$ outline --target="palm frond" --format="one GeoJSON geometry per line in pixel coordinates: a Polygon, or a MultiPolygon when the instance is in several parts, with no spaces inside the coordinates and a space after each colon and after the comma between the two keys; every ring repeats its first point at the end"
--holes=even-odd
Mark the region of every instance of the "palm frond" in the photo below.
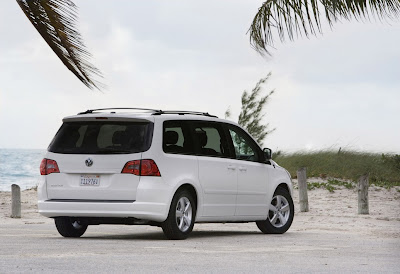
{"type": "Polygon", "coordinates": [[[304,35],[307,37],[322,32],[320,16],[320,9],[322,9],[326,19],[330,25],[341,19],[349,20],[353,19],[360,20],[370,20],[370,16],[375,17],[381,20],[385,18],[392,19],[397,18],[400,13],[400,0],[266,0],[259,9],[248,31],[250,34],[250,42],[254,49],[262,54],[269,53],[268,49],[274,45],[274,35],[278,34],[281,42],[288,38],[293,41],[295,36],[304,35]]]}
{"type": "Polygon", "coordinates": [[[17,0],[17,2],[25,14],[36,29],[51,48],[67,68],[81,81],[88,87],[92,89],[95,88],[100,89],[101,84],[93,78],[102,77],[101,72],[93,65],[90,62],[91,55],[86,48],[82,38],[76,26],[77,18],[77,7],[72,1],[68,0],[17,0]]]}

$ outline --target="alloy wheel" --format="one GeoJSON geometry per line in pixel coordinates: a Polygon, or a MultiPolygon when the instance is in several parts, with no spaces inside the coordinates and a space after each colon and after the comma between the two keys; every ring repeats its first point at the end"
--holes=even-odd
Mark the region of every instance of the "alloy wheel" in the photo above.
{"type": "Polygon", "coordinates": [[[190,227],[192,223],[192,207],[190,201],[187,197],[181,197],[178,201],[176,208],[176,223],[178,227],[181,232],[186,232],[190,227]]]}
{"type": "Polygon", "coordinates": [[[279,228],[284,226],[288,221],[290,214],[290,208],[288,200],[283,196],[281,195],[278,195],[274,196],[271,202],[269,209],[269,214],[268,218],[270,222],[274,227],[279,228]]]}

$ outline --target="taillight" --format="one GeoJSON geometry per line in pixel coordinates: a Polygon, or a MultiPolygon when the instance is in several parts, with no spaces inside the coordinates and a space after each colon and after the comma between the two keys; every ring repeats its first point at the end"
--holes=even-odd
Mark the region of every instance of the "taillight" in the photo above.
{"type": "Polygon", "coordinates": [[[141,176],[161,176],[160,173],[160,172],[156,164],[153,160],[142,160],[141,163],[141,176]]]}
{"type": "Polygon", "coordinates": [[[41,175],[47,175],[53,173],[58,173],[60,172],[56,161],[49,159],[44,158],[41,163],[40,166],[40,171],[41,175]]]}
{"type": "Polygon", "coordinates": [[[161,176],[160,172],[154,160],[148,159],[144,159],[146,160],[136,160],[127,162],[124,167],[121,173],[130,173],[135,175],[146,176],[161,176]]]}
{"type": "Polygon", "coordinates": [[[130,161],[126,163],[121,173],[130,173],[136,175],[140,175],[140,160],[133,160],[135,161],[130,161]]]}

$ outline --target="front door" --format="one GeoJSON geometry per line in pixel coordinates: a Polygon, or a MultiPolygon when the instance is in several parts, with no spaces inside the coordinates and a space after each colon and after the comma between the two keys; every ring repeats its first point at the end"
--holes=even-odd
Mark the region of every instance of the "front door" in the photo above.
{"type": "Polygon", "coordinates": [[[268,211],[267,193],[268,189],[268,171],[270,166],[262,161],[261,149],[247,133],[238,127],[229,124],[228,129],[235,152],[235,161],[238,171],[238,185],[236,211],[235,216],[259,216],[266,215],[268,211]]]}

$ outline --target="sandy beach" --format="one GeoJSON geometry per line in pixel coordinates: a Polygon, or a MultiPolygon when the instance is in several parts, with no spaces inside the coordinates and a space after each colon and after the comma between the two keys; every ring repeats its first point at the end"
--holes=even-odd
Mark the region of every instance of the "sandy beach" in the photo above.
{"type": "Polygon", "coordinates": [[[36,190],[27,190],[22,192],[22,219],[10,219],[10,192],[0,192],[0,272],[15,273],[27,272],[60,273],[70,272],[81,273],[158,273],[162,269],[163,273],[336,273],[399,273],[400,269],[399,257],[400,251],[400,187],[388,189],[371,186],[369,193],[370,215],[357,215],[357,190],[338,187],[333,193],[325,189],[315,189],[308,192],[310,212],[299,212],[298,189],[294,189],[295,217],[292,226],[284,235],[262,235],[254,223],[234,224],[196,224],[192,233],[188,239],[183,241],[167,241],[159,227],[143,226],[121,226],[113,225],[91,226],[81,239],[65,239],[58,234],[52,219],[42,217],[37,213],[36,190]]]}
{"type": "MultiPolygon", "coordinates": [[[[321,188],[308,191],[309,203],[310,212],[299,212],[298,191],[295,187],[293,195],[295,206],[295,216],[293,224],[289,231],[307,231],[346,232],[364,235],[368,235],[372,237],[400,238],[400,187],[395,187],[388,189],[372,186],[369,189],[369,203],[370,215],[357,215],[357,189],[347,189],[343,187],[339,187],[332,193],[325,189],[321,188]]],[[[0,192],[0,219],[2,224],[13,223],[29,224],[32,223],[50,223],[53,221],[38,214],[36,200],[37,193],[34,189],[22,191],[21,195],[22,205],[22,219],[14,219],[10,218],[11,212],[11,192],[0,192]]],[[[239,224],[221,226],[208,224],[195,224],[195,230],[222,229],[234,229],[233,227],[240,229],[247,225],[239,224]]],[[[324,182],[324,179],[310,178],[310,181],[317,181],[324,182]]],[[[296,179],[293,184],[296,186],[296,179]]]]}

